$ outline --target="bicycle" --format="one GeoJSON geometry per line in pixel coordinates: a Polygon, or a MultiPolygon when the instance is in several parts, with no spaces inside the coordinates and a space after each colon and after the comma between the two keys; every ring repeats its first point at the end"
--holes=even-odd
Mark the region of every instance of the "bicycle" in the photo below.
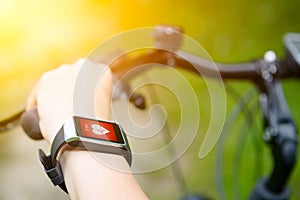
{"type": "MultiPolygon", "coordinates": [[[[281,83],[281,79],[300,78],[300,59],[299,61],[300,50],[299,46],[300,40],[300,34],[288,34],[285,38],[285,46],[287,50],[287,54],[285,59],[280,61],[271,53],[266,54],[265,58],[250,62],[244,63],[226,64],[216,63],[217,69],[212,68],[213,63],[209,61],[188,53],[179,51],[180,45],[174,41],[180,40],[178,34],[181,30],[175,27],[158,27],[159,30],[164,29],[165,33],[157,38],[159,45],[168,47],[162,49],[160,46],[155,49],[134,58],[127,59],[126,56],[112,63],[111,68],[116,77],[117,77],[136,66],[149,63],[157,63],[163,65],[179,67],[194,73],[198,73],[197,69],[201,69],[202,75],[213,78],[220,74],[223,80],[246,80],[251,82],[258,88],[261,98],[261,107],[263,115],[264,139],[272,151],[273,161],[273,169],[269,175],[259,180],[253,190],[249,198],[252,199],[287,199],[291,196],[287,186],[288,180],[292,173],[297,157],[297,129],[285,99],[281,83]],[[165,42],[165,39],[171,36],[175,38],[165,42]],[[172,53],[176,50],[176,54],[172,53]]],[[[28,113],[22,124],[29,136],[34,139],[40,139],[42,138],[36,125],[37,115],[28,113]]],[[[125,81],[123,89],[128,96],[131,96],[130,101],[134,103],[137,108],[145,109],[145,100],[143,96],[139,95],[132,95],[129,87],[125,81]]],[[[2,130],[12,127],[12,124],[18,120],[22,111],[20,113],[0,123],[2,130]]],[[[185,199],[201,198],[199,196],[186,196],[185,199]]]]}

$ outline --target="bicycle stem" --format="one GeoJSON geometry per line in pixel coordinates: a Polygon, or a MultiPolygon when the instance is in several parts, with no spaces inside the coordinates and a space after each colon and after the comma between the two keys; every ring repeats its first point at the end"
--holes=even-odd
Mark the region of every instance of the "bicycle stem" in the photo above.
{"type": "Polygon", "coordinates": [[[292,118],[286,102],[282,88],[281,82],[279,80],[275,80],[268,84],[267,83],[268,92],[266,100],[268,108],[267,109],[268,113],[265,113],[265,140],[269,143],[271,147],[274,160],[274,168],[272,173],[268,179],[267,184],[271,191],[277,193],[283,190],[296,161],[297,145],[297,132],[295,124],[292,118]]]}
{"type": "Polygon", "coordinates": [[[290,194],[288,189],[286,186],[288,180],[291,174],[297,159],[297,147],[298,143],[296,126],[293,120],[282,88],[281,79],[283,77],[289,77],[296,76],[291,73],[294,68],[288,65],[286,68],[279,67],[284,64],[274,60],[272,61],[267,61],[261,62],[261,71],[262,79],[256,83],[261,92],[261,105],[264,121],[264,139],[270,146],[273,158],[273,170],[269,176],[258,181],[250,196],[250,200],[281,199],[288,199],[290,194]]]}

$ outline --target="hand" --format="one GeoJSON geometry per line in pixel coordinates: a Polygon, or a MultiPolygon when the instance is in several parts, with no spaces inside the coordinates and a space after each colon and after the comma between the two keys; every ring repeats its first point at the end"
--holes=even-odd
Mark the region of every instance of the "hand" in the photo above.
{"type": "MultiPolygon", "coordinates": [[[[36,85],[29,98],[27,103],[26,110],[29,110],[36,106],[38,111],[39,119],[40,119],[39,124],[43,137],[51,144],[56,134],[68,118],[73,115],[73,94],[77,76],[85,62],[91,62],[90,60],[80,59],[76,63],[68,65],[63,65],[51,71],[49,71],[43,74],[36,85]]],[[[105,72],[104,76],[101,77],[101,83],[95,93],[95,103],[94,107],[96,108],[95,113],[98,118],[109,119],[110,112],[111,90],[112,75],[110,69],[99,63],[97,67],[102,67],[105,72]]]]}
{"type": "MultiPolygon", "coordinates": [[[[147,198],[131,173],[125,173],[108,167],[99,162],[87,151],[65,150],[60,157],[60,162],[67,188],[71,199],[135,199],[139,200],[147,198]]],[[[73,115],[73,98],[74,89],[78,74],[84,62],[90,62],[92,61],[82,59],[71,65],[63,65],[58,68],[48,72],[42,75],[35,88],[28,99],[27,110],[37,107],[38,114],[40,119],[39,124],[43,137],[51,144],[56,134],[68,118],[73,115]]],[[[95,91],[94,102],[95,113],[97,118],[108,119],[110,114],[111,91],[112,75],[110,70],[106,69],[104,74],[101,78],[101,83],[95,91]]],[[[126,164],[125,160],[122,156],[110,155],[111,156],[126,164]]],[[[104,65],[99,65],[104,68],[104,65]]]]}

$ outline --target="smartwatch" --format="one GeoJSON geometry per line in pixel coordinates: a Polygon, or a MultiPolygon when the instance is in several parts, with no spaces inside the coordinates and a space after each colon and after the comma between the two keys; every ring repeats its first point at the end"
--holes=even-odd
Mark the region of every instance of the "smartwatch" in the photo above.
{"type": "Polygon", "coordinates": [[[40,148],[39,151],[39,157],[41,162],[44,167],[46,173],[51,180],[54,185],[58,185],[61,189],[68,193],[64,180],[59,161],[58,156],[64,152],[62,152],[63,148],[68,147],[96,152],[115,154],[124,156],[130,167],[131,166],[132,158],[130,149],[126,135],[123,130],[121,126],[116,123],[105,121],[73,116],[64,124],[55,137],[51,146],[51,152],[48,157],[40,148]]]}

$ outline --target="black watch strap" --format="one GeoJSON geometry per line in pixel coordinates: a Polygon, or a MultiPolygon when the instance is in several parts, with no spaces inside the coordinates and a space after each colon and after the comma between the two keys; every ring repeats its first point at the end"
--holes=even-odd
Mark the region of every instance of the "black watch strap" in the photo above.
{"type": "Polygon", "coordinates": [[[60,165],[59,161],[56,160],[57,155],[59,151],[65,143],[64,138],[64,132],[62,127],[55,137],[51,148],[51,153],[48,157],[40,148],[38,152],[39,154],[39,158],[43,166],[46,173],[52,182],[55,186],[58,185],[61,189],[67,193],[68,193],[64,180],[63,174],[60,165]]]}
{"type": "Polygon", "coordinates": [[[64,126],[63,126],[56,135],[52,143],[51,148],[51,156],[50,154],[51,158],[52,164],[55,166],[57,162],[57,157],[59,152],[62,147],[66,144],[64,136],[64,126]]]}

